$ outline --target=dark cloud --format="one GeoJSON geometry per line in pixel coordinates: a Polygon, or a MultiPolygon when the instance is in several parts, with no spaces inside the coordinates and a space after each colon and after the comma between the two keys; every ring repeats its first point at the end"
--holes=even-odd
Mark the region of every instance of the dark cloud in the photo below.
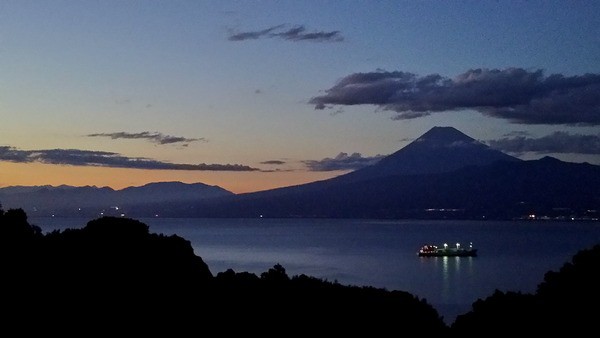
{"type": "Polygon", "coordinates": [[[384,110],[397,112],[393,119],[411,119],[426,116],[433,113],[466,109],[472,109],[489,116],[506,119],[514,123],[529,124],[541,124],[596,125],[600,124],[600,74],[586,74],[578,76],[565,76],[558,73],[545,77],[542,70],[529,71],[521,68],[501,69],[472,69],[452,79],[433,74],[421,77],[411,73],[399,71],[390,72],[382,71],[367,73],[355,73],[342,78],[336,85],[326,90],[324,95],[313,97],[309,102],[319,109],[339,105],[374,105],[384,110]]]}
{"type": "Polygon", "coordinates": [[[340,42],[344,40],[343,36],[341,35],[340,31],[336,31],[326,32],[322,31],[312,32],[306,32],[306,28],[302,25],[295,26],[284,31],[286,25],[283,24],[275,26],[259,31],[243,32],[236,33],[231,32],[227,40],[234,41],[254,40],[261,38],[280,38],[285,40],[294,41],[332,42],[340,42]]]}
{"type": "Polygon", "coordinates": [[[262,172],[266,173],[283,172],[293,172],[297,170],[293,169],[281,169],[277,168],[279,169],[265,170],[259,170],[262,172]]]}
{"type": "Polygon", "coordinates": [[[243,165],[235,164],[183,164],[163,162],[146,158],[134,157],[127,157],[116,153],[100,151],[94,151],[71,149],[34,150],[30,151],[19,150],[12,147],[0,146],[0,161],[4,161],[20,163],[25,163],[36,162],[50,164],[81,166],[91,166],[121,168],[160,170],[182,170],[205,171],[257,171],[258,169],[243,165]]]}
{"type": "Polygon", "coordinates": [[[129,98],[117,98],[116,100],[115,98],[115,103],[120,105],[127,104],[131,103],[131,99],[129,98]]]}
{"type": "Polygon", "coordinates": [[[244,32],[236,33],[230,32],[230,37],[229,35],[228,40],[233,41],[238,41],[251,40],[258,39],[264,37],[269,37],[269,34],[273,31],[281,28],[285,25],[278,25],[260,31],[248,32],[244,32]]]}
{"type": "Polygon", "coordinates": [[[530,134],[529,132],[525,131],[512,131],[503,135],[505,137],[522,137],[529,136],[530,134]]]}
{"type": "Polygon", "coordinates": [[[260,162],[261,164],[274,165],[282,165],[286,163],[285,161],[277,160],[270,160],[266,161],[260,162]]]}
{"type": "Polygon", "coordinates": [[[343,41],[343,37],[341,35],[339,31],[324,32],[322,31],[318,32],[306,33],[306,30],[304,26],[300,25],[301,26],[296,26],[286,31],[278,33],[273,33],[269,35],[276,37],[280,37],[286,40],[297,41],[309,40],[313,41],[322,42],[339,42],[343,41]]]}
{"type": "Polygon", "coordinates": [[[501,139],[487,141],[490,147],[514,154],[522,154],[527,152],[531,152],[540,154],[557,153],[590,154],[600,155],[600,134],[594,135],[571,134],[566,132],[559,131],[540,138],[531,138],[523,136],[506,137],[501,139]]]}
{"type": "Polygon", "coordinates": [[[0,160],[19,163],[32,162],[29,152],[16,149],[12,147],[6,146],[0,146],[0,160]]]}
{"type": "Polygon", "coordinates": [[[195,141],[207,142],[206,138],[188,138],[175,136],[165,135],[161,133],[157,132],[151,132],[146,131],[138,133],[119,132],[109,133],[98,133],[86,135],[89,137],[109,137],[112,139],[145,139],[149,141],[154,143],[163,145],[165,144],[182,143],[197,142],[195,141]]]}
{"type": "Polygon", "coordinates": [[[379,155],[372,157],[364,157],[359,153],[354,153],[350,155],[346,153],[341,152],[334,158],[325,158],[321,160],[307,160],[302,162],[312,171],[323,171],[346,170],[354,170],[362,168],[366,166],[374,164],[384,157],[383,155],[379,155]]]}

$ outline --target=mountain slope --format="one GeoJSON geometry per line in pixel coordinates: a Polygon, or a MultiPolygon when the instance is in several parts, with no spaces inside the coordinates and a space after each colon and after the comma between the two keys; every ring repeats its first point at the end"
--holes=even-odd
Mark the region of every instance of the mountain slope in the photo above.
{"type": "Polygon", "coordinates": [[[521,161],[516,158],[494,149],[468,136],[452,127],[434,127],[405,147],[379,161],[375,164],[347,174],[338,179],[346,181],[356,181],[385,176],[396,175],[428,174],[448,172],[472,165],[480,166],[490,164],[497,161],[521,161]]]}
{"type": "Polygon", "coordinates": [[[569,217],[573,215],[596,217],[600,216],[600,166],[562,162],[558,160],[541,159],[534,161],[501,161],[485,166],[469,166],[453,172],[431,174],[386,176],[370,180],[330,185],[318,191],[291,190],[284,194],[275,195],[267,194],[240,195],[224,200],[208,200],[204,203],[195,205],[193,215],[201,217],[309,217],[360,218],[444,218],[507,219],[532,214],[569,217]]]}
{"type": "Polygon", "coordinates": [[[387,176],[404,175],[431,174],[449,172],[468,166],[483,166],[499,161],[521,161],[521,160],[494,149],[468,136],[452,127],[434,127],[408,145],[374,164],[340,176],[325,180],[299,185],[246,194],[254,198],[254,196],[280,196],[291,193],[305,193],[312,192],[316,193],[323,189],[353,182],[365,181],[387,176]]]}
{"type": "Polygon", "coordinates": [[[600,206],[600,167],[587,164],[574,164],[548,158],[537,161],[523,161],[492,149],[451,127],[435,127],[407,146],[372,166],[330,179],[307,184],[227,197],[181,208],[176,205],[171,205],[173,211],[203,217],[319,217],[428,218],[450,217],[467,218],[489,217],[494,218],[511,218],[530,213],[554,214],[575,212],[581,215],[600,206]]]}

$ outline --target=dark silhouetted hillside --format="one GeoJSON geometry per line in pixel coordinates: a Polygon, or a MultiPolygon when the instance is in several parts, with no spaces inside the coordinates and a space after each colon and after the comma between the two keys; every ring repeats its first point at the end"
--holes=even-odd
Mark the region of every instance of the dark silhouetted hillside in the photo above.
{"type": "Polygon", "coordinates": [[[202,259],[194,254],[190,242],[180,237],[150,234],[146,225],[133,219],[106,217],[90,221],[83,229],[72,229],[43,234],[38,227],[29,224],[25,212],[20,209],[12,209],[5,212],[0,209],[0,269],[3,281],[1,291],[3,314],[0,318],[4,329],[21,334],[79,334],[83,331],[107,334],[118,332],[177,335],[217,327],[222,334],[300,335],[353,335],[382,336],[394,332],[407,332],[431,335],[533,334],[537,336],[560,332],[572,334],[595,331],[598,312],[594,309],[600,300],[600,245],[579,252],[557,272],[549,271],[535,294],[496,291],[491,297],[474,302],[472,311],[459,316],[449,329],[435,310],[424,300],[402,291],[392,291],[364,286],[347,286],[304,275],[288,277],[283,266],[277,264],[259,276],[251,273],[229,270],[213,275],[202,259]]]}
{"type": "Polygon", "coordinates": [[[476,301],[473,305],[472,311],[458,317],[452,325],[452,331],[461,335],[474,335],[494,333],[499,334],[513,334],[517,332],[538,336],[565,333],[571,336],[579,334],[590,334],[597,330],[598,311],[597,306],[600,301],[600,271],[600,244],[588,249],[581,250],[573,257],[571,262],[566,263],[557,271],[551,271],[547,272],[542,283],[538,287],[535,294],[527,294],[497,291],[486,299],[476,301]]]}
{"type": "Polygon", "coordinates": [[[367,287],[344,286],[304,275],[289,277],[279,264],[258,276],[245,272],[239,273],[229,270],[214,277],[202,259],[194,254],[190,242],[182,238],[149,233],[147,225],[132,219],[108,217],[92,220],[83,229],[70,229],[43,234],[38,228],[29,224],[25,213],[19,209],[0,213],[0,270],[3,276],[2,305],[5,309],[3,323],[16,324],[19,334],[49,333],[114,332],[179,335],[176,333],[216,330],[224,334],[281,335],[283,331],[306,335],[321,334],[349,334],[380,335],[398,329],[438,334],[448,330],[437,311],[424,301],[408,293],[367,287]],[[31,324],[22,327],[20,320],[31,324]]]}
{"type": "Polygon", "coordinates": [[[131,219],[107,217],[90,221],[83,229],[71,229],[42,234],[37,227],[28,224],[26,214],[20,209],[0,213],[0,270],[3,277],[3,289],[2,304],[14,320],[31,320],[38,325],[57,324],[65,330],[68,323],[89,323],[95,325],[115,325],[115,320],[128,317],[137,318],[161,313],[167,309],[182,307],[191,299],[197,300],[206,295],[213,280],[212,274],[202,259],[194,254],[190,242],[176,235],[168,236],[149,233],[147,225],[131,219]]]}

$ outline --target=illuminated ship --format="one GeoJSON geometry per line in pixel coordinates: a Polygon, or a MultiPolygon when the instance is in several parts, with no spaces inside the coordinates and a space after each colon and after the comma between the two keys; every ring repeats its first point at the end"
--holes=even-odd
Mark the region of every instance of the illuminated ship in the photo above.
{"type": "Polygon", "coordinates": [[[430,244],[422,246],[417,253],[420,257],[432,257],[455,256],[464,257],[473,256],[477,256],[477,249],[473,248],[472,242],[469,244],[468,248],[461,247],[460,243],[456,243],[456,247],[450,247],[445,242],[441,248],[436,245],[432,245],[430,244]]]}

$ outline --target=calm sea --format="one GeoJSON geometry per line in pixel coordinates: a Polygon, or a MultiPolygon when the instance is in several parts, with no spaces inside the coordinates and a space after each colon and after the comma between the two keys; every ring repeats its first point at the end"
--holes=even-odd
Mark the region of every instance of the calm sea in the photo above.
{"type": "MultiPolygon", "coordinates": [[[[195,251],[208,265],[213,274],[232,268],[237,272],[246,271],[260,274],[279,262],[290,276],[304,274],[350,285],[382,287],[391,290],[403,290],[425,299],[450,323],[460,314],[467,312],[475,300],[491,295],[495,290],[533,292],[548,270],[557,270],[578,251],[600,243],[600,223],[585,222],[473,221],[358,220],[320,219],[177,219],[149,218],[140,220],[147,224],[153,233],[176,234],[189,240],[195,251]],[[415,253],[422,244],[452,244],[468,245],[470,241],[478,250],[478,257],[425,258],[419,257],[415,253]]],[[[46,232],[56,229],[83,227],[90,219],[64,218],[31,218],[30,223],[38,225],[46,232]]]]}

